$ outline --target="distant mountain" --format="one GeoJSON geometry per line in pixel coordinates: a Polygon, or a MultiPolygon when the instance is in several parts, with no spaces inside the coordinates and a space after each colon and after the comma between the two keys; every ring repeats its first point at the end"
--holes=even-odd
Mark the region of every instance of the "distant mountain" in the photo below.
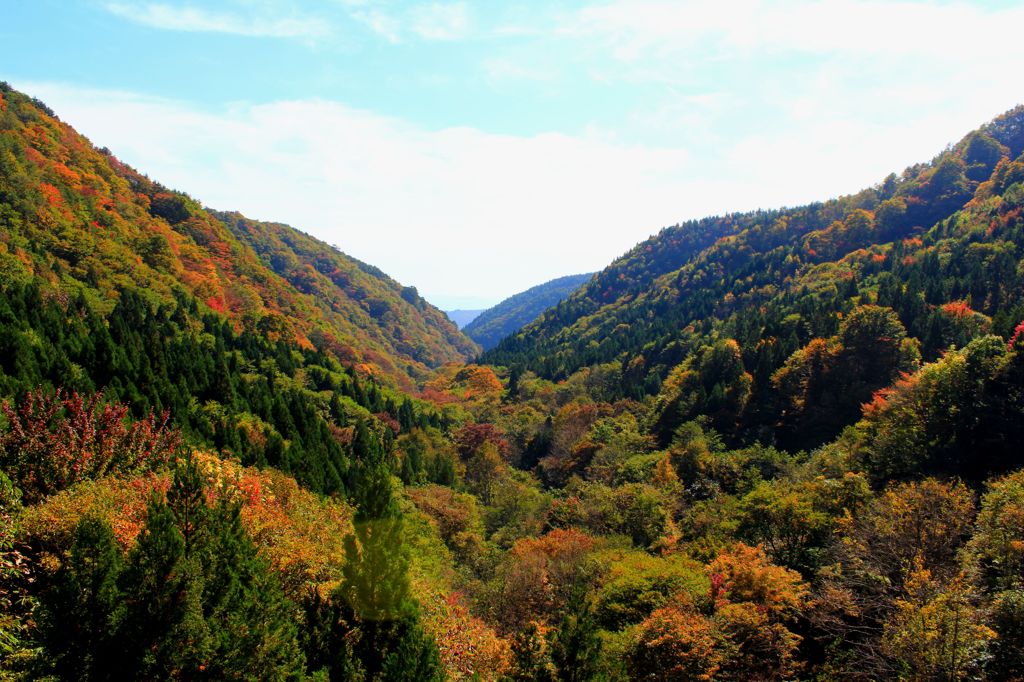
{"type": "Polygon", "coordinates": [[[463,332],[486,349],[490,349],[502,339],[535,320],[543,312],[566,298],[592,277],[594,273],[588,273],[561,277],[539,285],[508,298],[491,308],[483,312],[463,328],[463,332]]]}
{"type": "Polygon", "coordinates": [[[469,310],[458,309],[460,310],[456,310],[446,311],[446,314],[450,320],[456,324],[461,329],[463,329],[481,314],[485,309],[469,310]]]}
{"type": "Polygon", "coordinates": [[[415,287],[403,286],[375,267],[348,256],[329,245],[287,225],[251,220],[237,213],[212,212],[241,241],[251,247],[270,268],[300,291],[311,296],[330,317],[333,327],[345,333],[346,347],[363,349],[362,358],[393,374],[405,373],[415,378],[423,378],[422,368],[435,368],[447,362],[461,360],[476,352],[475,344],[458,330],[444,314],[421,297],[415,287]]]}

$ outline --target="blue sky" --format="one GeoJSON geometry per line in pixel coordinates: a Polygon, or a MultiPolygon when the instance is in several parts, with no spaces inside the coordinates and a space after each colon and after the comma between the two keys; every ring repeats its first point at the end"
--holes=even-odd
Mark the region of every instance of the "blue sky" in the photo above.
{"type": "Polygon", "coordinates": [[[384,0],[31,0],[0,0],[0,77],[46,101],[65,121],[151,176],[212,206],[293,224],[383,269],[445,308],[484,306],[549,278],[599,268],[664,225],[712,213],[801,203],[857,190],[909,164],[930,158],[946,144],[1024,99],[1024,45],[1016,34],[1024,19],[1021,3],[857,0],[741,1],[581,0],[574,2],[403,2],[384,0]]]}

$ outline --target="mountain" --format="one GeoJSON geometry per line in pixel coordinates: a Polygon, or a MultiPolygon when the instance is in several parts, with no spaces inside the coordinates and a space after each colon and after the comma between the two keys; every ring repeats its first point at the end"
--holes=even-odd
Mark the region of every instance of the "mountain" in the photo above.
{"type": "Polygon", "coordinates": [[[185,194],[170,191],[93,146],[41,103],[2,85],[0,97],[0,397],[18,398],[44,387],[126,403],[137,420],[161,414],[194,446],[212,449],[248,465],[275,466],[291,474],[304,486],[323,493],[344,491],[351,460],[346,444],[355,421],[372,418],[397,428],[440,424],[438,410],[407,395],[435,366],[463,360],[477,353],[477,346],[412,289],[294,229],[207,210],[185,194]]]}
{"type": "Polygon", "coordinates": [[[1024,108],[1010,111],[927,162],[855,195],[802,207],[711,218],[661,231],[484,355],[493,365],[458,361],[477,348],[413,290],[287,226],[204,209],[95,150],[41,104],[5,88],[0,101],[0,677],[15,679],[235,679],[254,675],[276,679],[454,680],[649,679],[1020,679],[1024,664],[1024,221],[1024,108]]]}
{"type": "Polygon", "coordinates": [[[493,307],[480,313],[478,317],[462,328],[464,332],[486,350],[492,348],[502,339],[530,323],[546,310],[566,298],[592,277],[593,273],[561,277],[536,286],[506,299],[493,307]]]}
{"type": "Polygon", "coordinates": [[[139,679],[268,677],[442,680],[464,669],[496,672],[503,649],[493,630],[459,605],[447,550],[427,520],[408,504],[395,475],[417,483],[455,485],[456,456],[448,446],[406,457],[395,443],[426,432],[439,439],[451,420],[435,405],[409,395],[434,367],[462,362],[479,349],[414,289],[287,226],[205,209],[185,194],[167,189],[93,146],[40,102],[0,85],[0,678],[139,679]],[[453,648],[438,651],[440,636],[453,648]]]}
{"type": "Polygon", "coordinates": [[[733,336],[743,349],[744,363],[764,385],[789,356],[813,338],[830,336],[853,300],[879,300],[907,307],[900,312],[902,322],[921,343],[926,357],[936,357],[945,339],[928,329],[941,326],[941,306],[963,300],[979,313],[993,317],[993,328],[1004,334],[1018,300],[1007,289],[1006,273],[979,253],[1007,249],[1009,255],[1021,248],[993,227],[979,208],[994,200],[1010,206],[1018,196],[1012,191],[993,200],[991,189],[1024,150],[1024,108],[1016,108],[963,138],[928,163],[921,163],[856,194],[806,206],[711,217],[666,228],[623,255],[539,319],[483,354],[482,362],[531,370],[549,379],[563,379],[586,367],[619,362],[618,390],[621,395],[639,396],[658,393],[671,370],[715,337],[733,336]],[[969,282],[952,284],[956,268],[977,272],[969,282]],[[949,250],[974,254],[949,263],[949,250]]]}
{"type": "Polygon", "coordinates": [[[463,310],[458,310],[446,311],[446,315],[458,326],[460,330],[464,328],[485,311],[483,309],[473,310],[463,310]]]}
{"type": "Polygon", "coordinates": [[[404,287],[378,270],[286,225],[261,223],[236,214],[207,211],[188,195],[165,188],[93,146],[41,104],[3,85],[0,91],[0,166],[3,238],[0,265],[7,282],[41,282],[50,291],[83,296],[102,310],[111,311],[124,290],[135,290],[153,302],[170,302],[179,290],[199,300],[201,308],[221,314],[236,327],[255,326],[272,329],[303,346],[326,350],[344,363],[410,388],[434,367],[473,356],[478,348],[439,311],[421,298],[413,287],[404,287]]]}
{"type": "Polygon", "coordinates": [[[444,313],[425,301],[414,287],[400,285],[377,268],[345,255],[329,245],[287,225],[254,221],[236,213],[212,212],[240,242],[248,246],[276,273],[302,293],[312,297],[329,318],[332,329],[344,334],[340,339],[326,339],[347,361],[371,363],[395,375],[406,373],[414,379],[423,379],[425,368],[435,368],[445,363],[465,359],[475,352],[476,346],[452,324],[444,313]]]}

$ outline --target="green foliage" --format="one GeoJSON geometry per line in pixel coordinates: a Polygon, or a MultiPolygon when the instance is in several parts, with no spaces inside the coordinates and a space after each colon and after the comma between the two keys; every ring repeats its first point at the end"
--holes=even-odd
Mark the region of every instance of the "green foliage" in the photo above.
{"type": "Polygon", "coordinates": [[[599,682],[605,679],[601,666],[602,658],[602,643],[592,609],[585,596],[585,590],[579,588],[567,606],[566,613],[557,629],[549,635],[549,647],[551,660],[555,671],[555,679],[559,682],[599,682]]]}
{"type": "Polygon", "coordinates": [[[1022,673],[1024,504],[1019,444],[1024,438],[1024,265],[1024,107],[1009,113],[936,157],[859,194],[794,209],[727,215],[666,229],[618,260],[484,356],[505,366],[443,364],[474,349],[412,289],[289,228],[211,212],[92,149],[38,105],[0,85],[0,396],[13,400],[0,425],[0,670],[84,678],[202,679],[440,680],[444,675],[538,681],[593,679],[1017,679],[1022,673]],[[276,467],[324,496],[316,506],[285,473],[246,471],[215,457],[219,486],[204,488],[208,475],[186,461],[169,484],[138,451],[115,446],[164,410],[185,441],[251,465],[276,467]],[[81,403],[33,410],[40,388],[78,391],[81,403]],[[296,525],[316,526],[326,506],[337,512],[293,547],[296,525]],[[288,577],[288,601],[268,561],[288,577]],[[155,489],[140,535],[141,500],[155,489]],[[241,521],[267,549],[262,559],[241,521]],[[343,494],[356,508],[350,532],[343,494]]]}
{"type": "Polygon", "coordinates": [[[725,339],[693,355],[670,374],[663,387],[654,410],[652,430],[664,445],[670,442],[677,428],[683,423],[702,415],[708,417],[712,426],[718,429],[733,430],[740,415],[750,396],[752,377],[744,368],[741,349],[733,339],[725,339]]]}
{"type": "Polygon", "coordinates": [[[1022,464],[1018,445],[1023,437],[1024,394],[1021,390],[1024,367],[1018,352],[1009,351],[1001,339],[989,336],[973,340],[964,350],[952,352],[879,394],[866,409],[864,419],[857,427],[862,434],[860,448],[875,479],[882,481],[931,473],[960,476],[974,481],[1018,467],[1022,464]]]}
{"type": "MultiPolygon", "coordinates": [[[[145,296],[152,302],[173,303],[179,289],[238,326],[251,326],[291,344],[312,345],[347,365],[359,364],[407,387],[442,363],[469,359],[479,348],[410,287],[404,287],[384,274],[289,226],[251,221],[236,213],[218,213],[204,208],[189,195],[169,190],[93,146],[39,103],[12,89],[5,90],[0,111],[0,268],[3,283],[46,282],[46,295],[73,299],[80,292],[106,314],[126,288],[145,296]]],[[[69,389],[78,385],[61,381],[69,389]]]]}
{"type": "Polygon", "coordinates": [[[441,666],[436,643],[424,633],[420,624],[417,605],[411,594],[409,575],[409,556],[403,540],[403,517],[393,489],[392,466],[379,439],[370,432],[365,423],[359,422],[356,427],[352,445],[355,462],[349,487],[357,510],[353,521],[354,533],[345,538],[345,561],[341,583],[326,602],[315,596],[306,609],[312,633],[306,635],[306,649],[311,669],[324,671],[332,680],[443,680],[445,675],[441,666]]]}
{"type": "Polygon", "coordinates": [[[1011,189],[1023,176],[1014,157],[1022,153],[1019,108],[971,135],[929,163],[919,165],[857,194],[799,208],[726,215],[668,228],[630,251],[537,321],[485,353],[483,360],[559,381],[600,363],[619,362],[617,396],[658,395],[657,436],[667,444],[675,427],[700,414],[708,415],[730,444],[773,441],[790,448],[812,448],[825,443],[858,418],[861,404],[913,366],[917,347],[924,358],[933,360],[952,343],[963,345],[989,329],[1007,337],[1024,313],[1024,272],[1017,265],[1023,227],[1019,218],[1020,199],[1011,189]],[[732,376],[750,375],[749,387],[718,378],[711,367],[701,367],[704,353],[725,339],[735,340],[741,360],[732,376]],[[869,319],[876,305],[893,311],[869,319]]]}
{"type": "Polygon", "coordinates": [[[118,584],[123,562],[121,551],[115,542],[113,532],[107,523],[95,517],[86,517],[79,523],[69,555],[55,577],[53,587],[44,595],[41,628],[43,642],[52,657],[53,670],[60,678],[96,680],[114,678],[123,652],[117,636],[124,609],[118,584]]]}

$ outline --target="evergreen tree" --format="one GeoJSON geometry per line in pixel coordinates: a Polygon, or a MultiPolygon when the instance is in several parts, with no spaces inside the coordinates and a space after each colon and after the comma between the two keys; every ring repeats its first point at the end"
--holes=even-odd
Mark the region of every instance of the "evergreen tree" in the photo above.
{"type": "Polygon", "coordinates": [[[116,679],[120,656],[120,643],[115,635],[122,615],[121,595],[116,581],[122,569],[122,557],[109,524],[101,518],[88,516],[81,520],[76,528],[74,542],[68,556],[57,573],[52,587],[43,595],[40,627],[42,640],[51,659],[52,671],[61,679],[98,680],[116,679]]]}
{"type": "Polygon", "coordinates": [[[331,680],[361,679],[385,682],[406,680],[427,681],[445,679],[436,645],[420,628],[416,604],[411,595],[408,573],[408,555],[402,541],[402,515],[393,490],[392,467],[386,449],[361,421],[356,427],[352,446],[354,459],[348,488],[357,510],[354,519],[354,533],[345,538],[346,561],[342,583],[332,596],[333,609],[326,609],[315,600],[306,611],[314,614],[312,626],[319,634],[307,639],[314,645],[309,659],[328,668],[331,680]]]}
{"type": "Polygon", "coordinates": [[[194,462],[189,458],[177,468],[166,502],[155,496],[151,501],[145,526],[122,580],[127,609],[122,636],[129,664],[129,678],[144,679],[204,678],[209,679],[298,679],[305,668],[295,624],[297,613],[241,524],[239,504],[221,499],[213,508],[207,504],[203,478],[194,462]]]}
{"type": "Polygon", "coordinates": [[[606,678],[600,668],[602,645],[598,626],[586,598],[586,592],[581,588],[576,588],[560,627],[550,635],[550,656],[555,668],[557,682],[597,682],[606,678]]]}

